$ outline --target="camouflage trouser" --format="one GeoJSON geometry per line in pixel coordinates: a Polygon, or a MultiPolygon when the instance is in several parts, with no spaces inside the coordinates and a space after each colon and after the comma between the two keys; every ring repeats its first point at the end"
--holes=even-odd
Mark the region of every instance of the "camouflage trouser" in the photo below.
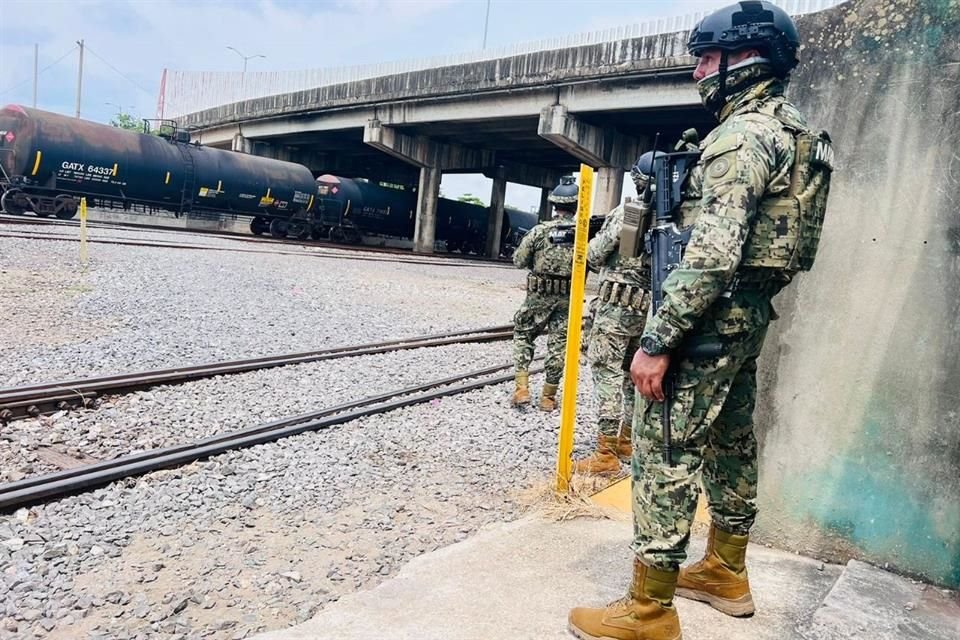
{"type": "Polygon", "coordinates": [[[561,378],[564,366],[569,299],[567,295],[554,295],[528,292],[526,298],[514,317],[514,329],[513,352],[516,371],[528,371],[534,356],[534,340],[546,330],[548,334],[547,351],[545,362],[546,383],[558,384],[561,378]]]}
{"type": "Polygon", "coordinates": [[[753,414],[756,392],[756,363],[766,332],[766,322],[726,338],[724,356],[694,361],[683,359],[676,363],[675,396],[671,413],[675,467],[669,467],[662,461],[662,403],[638,400],[634,416],[632,473],[633,477],[634,551],[646,564],[673,571],[684,560],[699,493],[698,476],[704,488],[713,522],[724,531],[747,535],[756,515],[757,467],[757,444],[753,429],[753,414]]]}
{"type": "Polygon", "coordinates": [[[643,295],[643,302],[638,306],[624,306],[616,303],[602,302],[598,306],[589,341],[588,357],[590,364],[595,396],[597,400],[597,427],[599,435],[614,436],[618,435],[621,422],[628,424],[632,422],[635,398],[635,388],[628,373],[629,363],[624,367],[625,359],[635,353],[645,324],[649,295],[643,295]]]}
{"type": "Polygon", "coordinates": [[[596,315],[598,304],[599,306],[600,301],[598,297],[593,297],[587,305],[587,314],[584,318],[582,329],[581,352],[586,355],[589,343],[589,337],[591,334],[596,315]]]}

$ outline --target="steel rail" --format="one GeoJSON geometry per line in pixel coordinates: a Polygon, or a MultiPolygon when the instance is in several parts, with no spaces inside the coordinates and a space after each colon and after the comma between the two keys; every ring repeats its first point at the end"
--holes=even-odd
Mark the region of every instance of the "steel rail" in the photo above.
{"type": "Polygon", "coordinates": [[[34,416],[67,408],[71,402],[87,404],[94,397],[107,393],[122,393],[164,384],[176,384],[199,379],[288,365],[427,347],[473,342],[486,342],[508,339],[512,334],[512,325],[498,325],[491,327],[391,340],[384,342],[345,346],[291,354],[144,371],[0,389],[0,420],[5,421],[28,416],[34,416]]]}
{"type": "MultiPolygon", "coordinates": [[[[364,253],[381,254],[385,256],[417,257],[411,250],[398,248],[343,244],[325,240],[286,238],[282,239],[264,236],[258,236],[237,231],[174,227],[157,224],[95,220],[87,223],[88,229],[100,229],[110,231],[123,231],[153,233],[189,234],[256,244],[279,245],[286,245],[298,247],[328,249],[364,253]]],[[[31,216],[26,217],[9,214],[0,214],[0,224],[47,226],[61,226],[67,228],[79,228],[79,221],[42,218],[31,216]]],[[[431,258],[441,261],[454,261],[458,260],[500,266],[511,266],[511,260],[475,255],[459,255],[448,253],[431,254],[431,258]]]]}
{"type": "MultiPolygon", "coordinates": [[[[477,370],[361,399],[325,409],[208,437],[189,444],[171,446],[125,456],[76,468],[27,478],[0,486],[0,510],[63,496],[125,478],[188,463],[232,450],[250,447],[306,432],[322,430],[354,420],[512,380],[515,374],[490,375],[514,367],[511,363],[477,370]]],[[[543,367],[536,367],[530,372],[539,373],[543,367]]]]}
{"type": "MultiPolygon", "coordinates": [[[[257,249],[196,244],[183,244],[173,242],[125,239],[86,239],[87,243],[156,248],[168,248],[190,250],[216,251],[293,256],[303,256],[324,259],[364,261],[479,268],[477,267],[513,268],[512,264],[506,261],[494,261],[472,260],[468,258],[446,257],[429,260],[415,257],[415,254],[395,254],[371,251],[353,255],[349,247],[315,247],[319,249],[339,249],[343,254],[320,253],[311,251],[301,251],[257,249]],[[367,253],[381,253],[382,257],[375,255],[363,255],[367,253]]],[[[80,238],[71,236],[50,234],[32,235],[27,232],[1,232],[0,237],[18,239],[70,242],[80,242],[80,238]]],[[[310,245],[299,244],[306,249],[311,249],[310,245]]]]}

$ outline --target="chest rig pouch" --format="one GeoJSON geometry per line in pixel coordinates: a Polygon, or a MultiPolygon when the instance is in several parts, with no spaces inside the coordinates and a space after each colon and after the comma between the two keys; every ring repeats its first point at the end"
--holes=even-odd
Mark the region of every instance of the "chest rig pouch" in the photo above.
{"type": "Polygon", "coordinates": [[[780,117],[773,105],[765,106],[758,111],[777,118],[786,130],[793,134],[796,148],[789,186],[785,192],[763,198],[759,204],[757,216],[751,227],[750,239],[746,245],[741,265],[745,267],[773,268],[791,273],[810,270],[814,264],[824,220],[831,176],[834,164],[834,153],[829,134],[825,131],[814,132],[796,123],[780,117]]]}

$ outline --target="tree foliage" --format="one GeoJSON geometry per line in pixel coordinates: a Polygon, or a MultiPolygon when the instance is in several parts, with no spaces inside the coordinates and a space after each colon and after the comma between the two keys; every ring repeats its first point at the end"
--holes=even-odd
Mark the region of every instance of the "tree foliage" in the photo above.
{"type": "Polygon", "coordinates": [[[142,132],[143,128],[142,122],[131,115],[120,112],[122,113],[117,113],[115,117],[110,120],[110,125],[119,128],[135,131],[142,132]]]}
{"type": "MultiPolygon", "coordinates": [[[[113,118],[109,121],[111,126],[140,133],[144,133],[144,126],[142,120],[130,114],[120,112],[113,118]]],[[[157,128],[147,132],[152,135],[159,135],[161,129],[157,128]]]]}
{"type": "Polygon", "coordinates": [[[471,194],[467,193],[460,196],[456,199],[460,202],[481,206],[486,206],[484,202],[479,198],[471,194]]]}

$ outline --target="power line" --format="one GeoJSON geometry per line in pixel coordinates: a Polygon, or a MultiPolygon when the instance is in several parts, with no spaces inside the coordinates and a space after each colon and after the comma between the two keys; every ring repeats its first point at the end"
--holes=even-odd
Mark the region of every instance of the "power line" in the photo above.
{"type": "Polygon", "coordinates": [[[148,95],[152,97],[155,97],[153,92],[145,88],[137,82],[119,70],[109,62],[94,51],[89,46],[85,46],[86,51],[90,53],[97,58],[117,74],[148,95]]]}
{"type": "MultiPolygon", "coordinates": [[[[38,75],[42,74],[46,71],[55,66],[79,48],[75,46],[59,58],[42,69],[38,71],[38,75]]],[[[0,92],[0,96],[17,89],[27,83],[32,81],[32,78],[28,78],[0,92]]]]}

